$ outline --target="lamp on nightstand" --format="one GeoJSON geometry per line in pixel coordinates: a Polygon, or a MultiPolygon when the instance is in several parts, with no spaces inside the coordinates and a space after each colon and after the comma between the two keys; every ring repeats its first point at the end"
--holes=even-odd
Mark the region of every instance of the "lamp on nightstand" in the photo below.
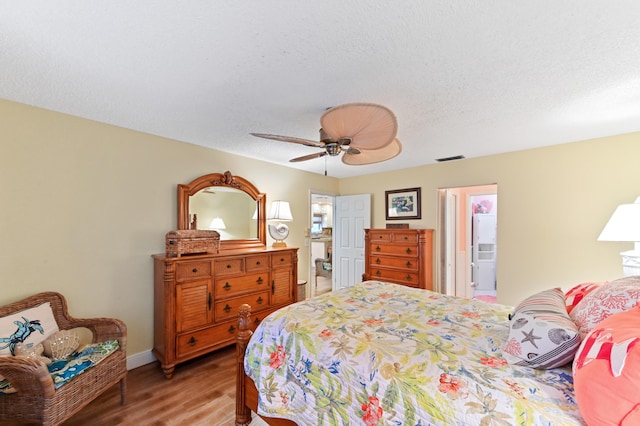
{"type": "Polygon", "coordinates": [[[634,242],[634,249],[620,253],[622,257],[623,269],[624,276],[640,275],[640,198],[639,196],[633,204],[623,204],[618,206],[598,238],[598,241],[634,242]]]}
{"type": "MultiPolygon", "coordinates": [[[[288,202],[279,200],[273,202],[268,220],[281,221],[292,221],[293,219],[289,204],[288,202]]],[[[280,248],[287,247],[284,241],[289,234],[289,230],[286,224],[282,223],[278,225],[268,225],[269,234],[275,241],[272,246],[275,248],[280,248]]]]}

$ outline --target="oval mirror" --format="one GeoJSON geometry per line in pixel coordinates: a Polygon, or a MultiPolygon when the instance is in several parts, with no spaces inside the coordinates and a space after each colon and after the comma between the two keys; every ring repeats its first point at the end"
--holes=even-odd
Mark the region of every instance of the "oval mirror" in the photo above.
{"type": "Polygon", "coordinates": [[[216,230],[220,235],[220,250],[247,249],[253,248],[262,249],[266,248],[266,196],[247,180],[238,176],[234,176],[227,170],[224,174],[215,173],[202,176],[185,185],[178,185],[178,229],[197,229],[216,230]]]}

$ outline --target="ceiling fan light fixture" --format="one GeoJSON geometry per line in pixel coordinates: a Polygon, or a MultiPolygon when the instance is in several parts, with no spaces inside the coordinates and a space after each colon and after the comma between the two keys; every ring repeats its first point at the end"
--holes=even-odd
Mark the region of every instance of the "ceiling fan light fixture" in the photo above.
{"type": "Polygon", "coordinates": [[[375,150],[359,149],[360,153],[356,155],[351,155],[347,152],[342,158],[342,163],[349,165],[365,165],[377,163],[389,160],[399,155],[402,150],[402,145],[398,139],[394,139],[391,143],[384,148],[375,150]]]}
{"type": "Polygon", "coordinates": [[[397,119],[391,110],[381,105],[369,103],[350,103],[331,108],[324,113],[321,118],[322,131],[326,132],[334,141],[346,137],[351,138],[351,147],[369,150],[381,149],[392,143],[397,134],[397,119]]]}

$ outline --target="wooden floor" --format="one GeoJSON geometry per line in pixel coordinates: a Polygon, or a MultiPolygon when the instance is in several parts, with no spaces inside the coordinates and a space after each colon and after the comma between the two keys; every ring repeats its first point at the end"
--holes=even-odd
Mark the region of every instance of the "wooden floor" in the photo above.
{"type": "MultiPolygon", "coordinates": [[[[129,425],[136,426],[156,425],[160,426],[179,425],[208,425],[233,426],[235,417],[235,346],[231,346],[177,366],[173,378],[167,381],[157,362],[129,371],[128,378],[128,403],[124,406],[120,406],[119,385],[113,387],[66,422],[63,426],[110,425],[129,425]]],[[[13,426],[22,424],[1,422],[3,426],[13,426]]],[[[254,424],[262,424],[262,421],[254,420],[254,424]]]]}

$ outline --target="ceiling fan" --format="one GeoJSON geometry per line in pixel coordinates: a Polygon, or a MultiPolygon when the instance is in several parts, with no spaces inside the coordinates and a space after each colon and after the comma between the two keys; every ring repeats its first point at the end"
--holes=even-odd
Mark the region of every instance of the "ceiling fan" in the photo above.
{"type": "Polygon", "coordinates": [[[401,142],[396,138],[397,130],[397,119],[391,110],[383,106],[370,103],[349,103],[330,108],[321,115],[320,141],[316,141],[294,137],[260,133],[251,133],[252,136],[280,141],[294,143],[316,148],[322,148],[322,151],[288,160],[292,162],[299,162],[327,156],[336,156],[343,152],[342,162],[349,165],[362,165],[375,163],[391,159],[401,152],[401,142]]]}

